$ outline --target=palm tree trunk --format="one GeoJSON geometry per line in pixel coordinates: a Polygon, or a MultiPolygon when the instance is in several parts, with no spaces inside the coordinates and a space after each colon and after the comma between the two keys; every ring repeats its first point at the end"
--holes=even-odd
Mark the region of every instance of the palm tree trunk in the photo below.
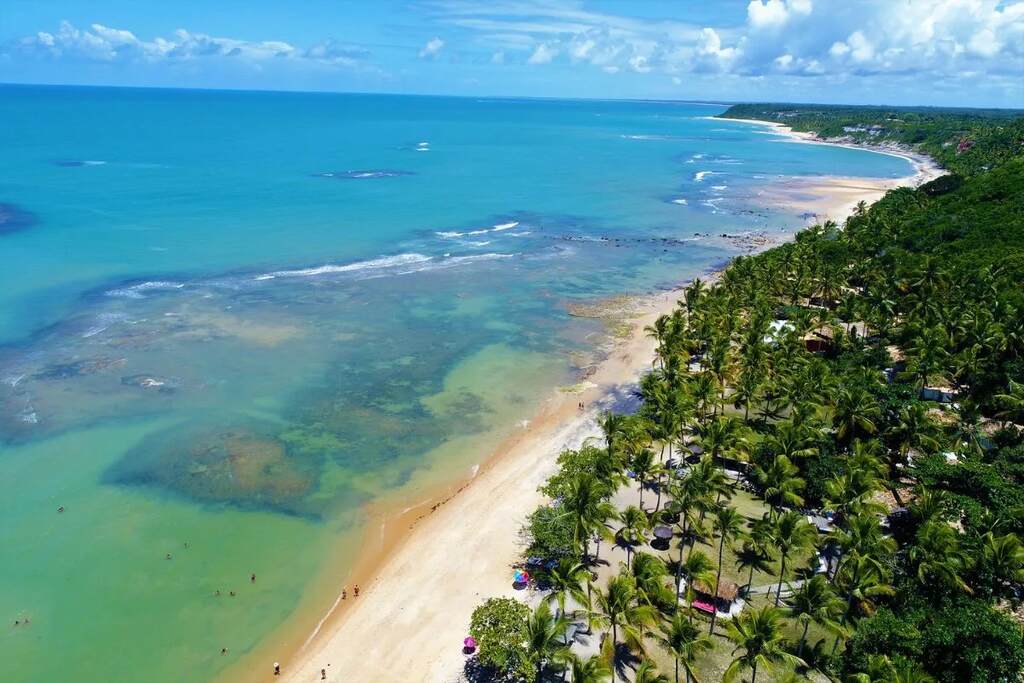
{"type": "Polygon", "coordinates": [[[806,621],[804,627],[803,632],[799,643],[797,656],[802,658],[802,654],[805,644],[807,635],[809,628],[810,621],[806,621]]]}
{"type": "Polygon", "coordinates": [[[612,625],[612,652],[611,659],[612,679],[614,682],[617,678],[615,662],[617,653],[617,626],[613,620],[612,625]]]}
{"type": "Polygon", "coordinates": [[[681,591],[681,571],[683,560],[684,541],[681,539],[679,547],[679,560],[677,564],[675,580],[676,578],[676,600],[677,606],[681,591]]]}
{"type": "Polygon", "coordinates": [[[724,533],[721,538],[718,559],[718,568],[716,576],[716,582],[714,588],[715,594],[712,602],[714,609],[711,620],[709,635],[713,635],[717,617],[717,600],[718,588],[721,578],[724,547],[725,537],[724,533]]]}
{"type": "Polygon", "coordinates": [[[752,666],[752,672],[751,683],[755,683],[756,682],[757,670],[757,663],[756,659],[755,659],[752,666]]]}
{"type": "Polygon", "coordinates": [[[781,562],[779,578],[777,589],[777,592],[775,600],[775,607],[778,607],[780,601],[781,593],[781,587],[783,582],[785,570],[786,562],[786,555],[782,554],[781,558],[781,562]]]}

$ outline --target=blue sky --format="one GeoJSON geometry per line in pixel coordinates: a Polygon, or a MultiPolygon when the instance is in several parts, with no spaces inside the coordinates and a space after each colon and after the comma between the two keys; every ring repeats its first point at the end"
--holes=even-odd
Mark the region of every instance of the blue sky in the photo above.
{"type": "Polygon", "coordinates": [[[0,9],[0,82],[422,93],[432,94],[802,101],[1024,107],[1024,0],[308,0],[291,4],[277,0],[179,0],[172,2],[133,0],[3,0],[0,9]]]}

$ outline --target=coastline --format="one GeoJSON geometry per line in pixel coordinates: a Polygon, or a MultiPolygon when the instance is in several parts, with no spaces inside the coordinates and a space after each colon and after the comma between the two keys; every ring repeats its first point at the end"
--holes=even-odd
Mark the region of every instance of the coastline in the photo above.
{"type": "MultiPolygon", "coordinates": [[[[472,609],[485,598],[517,595],[511,584],[511,567],[519,558],[518,533],[527,515],[545,499],[536,489],[554,471],[556,454],[600,433],[595,419],[619,387],[632,383],[651,366],[655,343],[642,330],[656,318],[674,309],[681,290],[675,290],[638,298],[629,336],[618,341],[578,394],[555,390],[524,429],[505,439],[474,475],[445,487],[427,500],[397,513],[394,501],[379,501],[369,512],[363,547],[374,546],[361,554],[346,584],[362,586],[360,598],[323,606],[323,615],[314,632],[267,639],[230,680],[272,680],[272,662],[281,661],[284,681],[319,681],[321,668],[328,670],[328,680],[405,681],[458,681],[464,657],[460,649],[472,609]],[[581,412],[575,403],[582,400],[588,408],[581,412]]],[[[859,201],[872,202],[897,185],[918,185],[942,173],[929,158],[859,145],[839,145],[901,156],[913,162],[916,174],[898,179],[815,177],[812,183],[797,184],[793,192],[765,193],[764,202],[805,209],[817,219],[846,217],[859,201]]],[[[813,144],[835,144],[792,131],[780,123],[735,119],[716,119],[768,125],[795,141],[813,144]]],[[[769,249],[793,233],[775,235],[751,251],[769,249]]]]}

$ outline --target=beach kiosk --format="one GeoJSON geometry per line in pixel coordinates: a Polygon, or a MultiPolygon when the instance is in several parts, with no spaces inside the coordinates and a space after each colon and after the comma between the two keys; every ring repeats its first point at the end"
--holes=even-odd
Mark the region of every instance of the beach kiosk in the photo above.
{"type": "Polygon", "coordinates": [[[717,611],[719,618],[730,618],[741,612],[743,605],[743,600],[739,599],[739,586],[734,582],[724,580],[720,582],[717,592],[703,582],[698,580],[693,583],[695,598],[692,604],[693,608],[711,615],[717,611]]]}

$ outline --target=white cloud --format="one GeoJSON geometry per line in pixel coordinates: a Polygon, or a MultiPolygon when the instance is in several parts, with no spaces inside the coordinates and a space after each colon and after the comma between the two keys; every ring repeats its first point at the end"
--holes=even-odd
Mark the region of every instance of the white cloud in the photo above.
{"type": "Polygon", "coordinates": [[[432,58],[436,56],[444,46],[445,42],[438,37],[434,37],[433,39],[429,40],[419,52],[418,54],[419,58],[432,58]]]}
{"type": "Polygon", "coordinates": [[[809,15],[813,8],[812,0],[751,0],[747,8],[748,21],[753,28],[777,28],[786,24],[792,17],[809,15]]]}
{"type": "Polygon", "coordinates": [[[850,52],[850,48],[844,41],[835,41],[829,49],[829,54],[834,57],[840,58],[850,52]]]}
{"type": "Polygon", "coordinates": [[[856,62],[866,62],[872,59],[876,53],[872,44],[861,31],[856,31],[848,37],[846,42],[849,47],[851,58],[856,62]]]}
{"type": "Polygon", "coordinates": [[[270,61],[323,66],[353,66],[362,62],[369,54],[366,50],[326,40],[305,50],[282,41],[250,41],[212,36],[179,29],[169,37],[157,37],[151,40],[140,39],[131,31],[109,27],[94,23],[87,29],[80,29],[65,20],[55,33],[41,32],[8,45],[3,51],[40,59],[64,59],[108,63],[133,62],[139,63],[184,62],[207,59],[232,60],[257,66],[270,61]]]}
{"type": "Polygon", "coordinates": [[[559,52],[558,48],[541,42],[527,60],[527,64],[536,65],[540,65],[549,63],[557,56],[559,52]]]}
{"type": "Polygon", "coordinates": [[[648,62],[648,58],[642,55],[635,55],[629,59],[629,65],[632,70],[638,73],[649,73],[652,69],[648,62]]]}
{"type": "Polygon", "coordinates": [[[787,68],[793,63],[794,59],[792,55],[788,54],[785,54],[778,57],[774,60],[775,65],[783,69],[787,68]]]}
{"type": "Polygon", "coordinates": [[[529,63],[547,63],[562,53],[573,63],[642,74],[657,71],[673,74],[689,72],[718,72],[750,77],[776,72],[808,76],[862,77],[885,73],[899,74],[928,73],[934,82],[952,82],[967,72],[1008,76],[1024,74],[1024,0],[757,0],[748,1],[743,24],[699,26],[682,20],[649,19],[589,11],[577,0],[494,0],[484,3],[461,0],[432,0],[439,8],[440,21],[478,32],[477,38],[491,51],[498,49],[527,51],[529,63]]]}

